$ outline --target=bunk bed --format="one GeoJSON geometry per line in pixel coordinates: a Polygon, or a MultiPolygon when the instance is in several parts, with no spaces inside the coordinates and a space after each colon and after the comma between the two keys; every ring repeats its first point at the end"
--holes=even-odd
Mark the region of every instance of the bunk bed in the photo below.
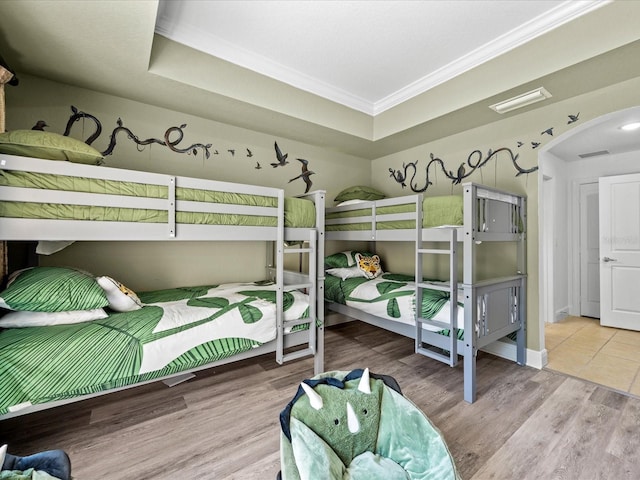
{"type": "Polygon", "coordinates": [[[131,292],[118,280],[107,277],[95,278],[84,272],[52,267],[39,267],[20,273],[0,296],[0,353],[0,420],[159,380],[171,385],[193,376],[193,372],[274,351],[277,364],[313,355],[315,374],[323,371],[324,320],[322,259],[324,255],[324,191],[318,191],[295,197],[285,197],[282,189],[207,180],[12,155],[0,154],[0,240],[13,241],[255,241],[270,241],[264,279],[255,282],[197,286],[150,292],[131,292]],[[12,295],[31,275],[34,283],[24,285],[33,292],[53,287],[36,282],[50,282],[51,271],[83,283],[81,289],[94,290],[97,285],[106,299],[96,300],[105,314],[89,321],[18,328],[2,328],[2,320],[16,313],[5,309],[51,311],[64,314],[78,309],[61,303],[52,307],[20,301],[20,294],[12,295]],[[117,375],[85,368],[86,356],[98,358],[103,364],[117,363],[117,375]],[[308,257],[308,264],[294,272],[285,270],[284,256],[291,254],[308,257]],[[116,308],[123,292],[127,301],[140,304],[133,309],[116,308]],[[117,336],[125,336],[136,345],[125,351],[117,336]],[[228,314],[231,334],[225,331],[222,312],[228,314]],[[41,381],[33,379],[40,368],[45,376],[41,381]],[[82,344],[82,351],[71,350],[71,344],[82,344]],[[243,338],[246,327],[257,329],[243,338]],[[100,288],[111,281],[117,288],[100,288]],[[76,385],[69,378],[79,378],[76,385]],[[183,307],[192,310],[185,315],[183,307]]]}
{"type": "Polygon", "coordinates": [[[361,278],[340,279],[326,274],[326,308],[415,339],[415,352],[455,366],[459,355],[464,357],[464,399],[470,403],[476,401],[476,358],[479,349],[495,347],[494,342],[501,340],[511,346],[501,350],[513,353],[518,364],[524,365],[526,352],[526,201],[523,196],[472,183],[465,183],[462,196],[425,197],[421,194],[376,200],[352,202],[326,209],[326,240],[369,241],[375,251],[375,241],[401,241],[414,243],[415,261],[415,276],[387,274],[372,280],[361,278]],[[477,263],[481,242],[508,242],[515,245],[516,264],[510,276],[480,280],[477,263]],[[449,259],[448,278],[430,281],[423,276],[423,260],[430,255],[447,255],[449,259]],[[372,283],[380,294],[376,299],[371,292],[365,301],[351,297],[355,290],[362,290],[362,283],[372,283]],[[458,277],[459,249],[462,245],[463,278],[460,283],[458,277]],[[385,309],[391,298],[394,303],[391,313],[385,309]],[[415,299],[422,299],[420,310],[416,306],[415,299]],[[382,311],[372,310],[376,306],[382,306],[382,311]]]}

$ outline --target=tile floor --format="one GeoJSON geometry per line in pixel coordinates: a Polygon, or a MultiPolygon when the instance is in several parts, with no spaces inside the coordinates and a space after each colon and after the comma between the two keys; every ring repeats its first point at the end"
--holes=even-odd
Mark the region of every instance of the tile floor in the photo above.
{"type": "Polygon", "coordinates": [[[640,332],[605,327],[601,327],[598,319],[569,316],[558,323],[545,323],[545,341],[548,354],[548,363],[546,368],[581,378],[621,391],[640,396],[640,332]]]}

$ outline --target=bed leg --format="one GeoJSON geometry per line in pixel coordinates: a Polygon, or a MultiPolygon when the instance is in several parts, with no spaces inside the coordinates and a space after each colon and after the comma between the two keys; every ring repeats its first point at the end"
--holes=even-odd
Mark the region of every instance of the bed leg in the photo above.
{"type": "Polygon", "coordinates": [[[471,404],[476,401],[476,362],[477,350],[473,349],[473,352],[465,352],[464,359],[464,400],[471,404]]]}
{"type": "Polygon", "coordinates": [[[316,351],[314,357],[314,376],[324,372],[324,323],[317,328],[316,351]]]}

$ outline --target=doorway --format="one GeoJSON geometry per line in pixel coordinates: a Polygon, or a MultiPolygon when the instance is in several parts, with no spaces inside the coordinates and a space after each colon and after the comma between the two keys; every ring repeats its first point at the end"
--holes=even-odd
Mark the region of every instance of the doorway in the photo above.
{"type": "MultiPolygon", "coordinates": [[[[626,137],[621,135],[620,125],[640,119],[640,107],[634,107],[597,118],[571,130],[547,145],[539,154],[539,279],[540,311],[542,322],[539,335],[543,353],[548,355],[565,344],[568,352],[570,347],[580,347],[580,341],[588,334],[614,339],[615,332],[598,331],[601,327],[596,319],[587,319],[586,315],[597,317],[597,305],[600,299],[599,282],[595,282],[600,265],[593,240],[585,241],[585,235],[597,238],[590,220],[597,197],[595,186],[601,177],[639,172],[640,139],[638,134],[626,137]],[[555,323],[574,324],[564,327],[563,335],[552,337],[551,330],[557,330],[555,323]],[[569,342],[569,333],[574,327],[583,332],[569,342]],[[548,346],[545,337],[546,325],[551,326],[548,346]],[[584,201],[591,202],[588,206],[583,206],[584,201]],[[594,326],[592,331],[582,328],[594,326]]],[[[626,355],[621,348],[609,347],[600,353],[607,355],[626,355]]],[[[640,365],[639,355],[631,359],[621,358],[614,364],[636,362],[640,365]]],[[[575,367],[570,374],[576,374],[581,360],[576,349],[575,367]]],[[[638,334],[635,350],[640,352],[640,334],[638,334]]],[[[632,384],[640,374],[637,369],[632,384]]]]}

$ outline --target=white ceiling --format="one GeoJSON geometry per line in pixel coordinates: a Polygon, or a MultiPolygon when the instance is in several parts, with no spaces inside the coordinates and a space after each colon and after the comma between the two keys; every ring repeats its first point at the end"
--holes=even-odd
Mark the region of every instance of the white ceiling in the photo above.
{"type": "MultiPolygon", "coordinates": [[[[364,158],[378,158],[630,80],[640,77],[640,1],[479,0],[475,1],[302,1],[54,0],[0,0],[0,53],[25,85],[37,77],[277,137],[316,145],[364,158]],[[552,93],[552,98],[501,116],[489,109],[489,105],[542,86],[552,93]]],[[[6,89],[7,102],[13,101],[13,87],[6,89]]]]}
{"type": "Polygon", "coordinates": [[[605,4],[600,1],[523,0],[517,1],[457,0],[336,1],[249,0],[160,0],[155,32],[174,41],[368,114],[375,115],[393,107],[605,4]]]}

